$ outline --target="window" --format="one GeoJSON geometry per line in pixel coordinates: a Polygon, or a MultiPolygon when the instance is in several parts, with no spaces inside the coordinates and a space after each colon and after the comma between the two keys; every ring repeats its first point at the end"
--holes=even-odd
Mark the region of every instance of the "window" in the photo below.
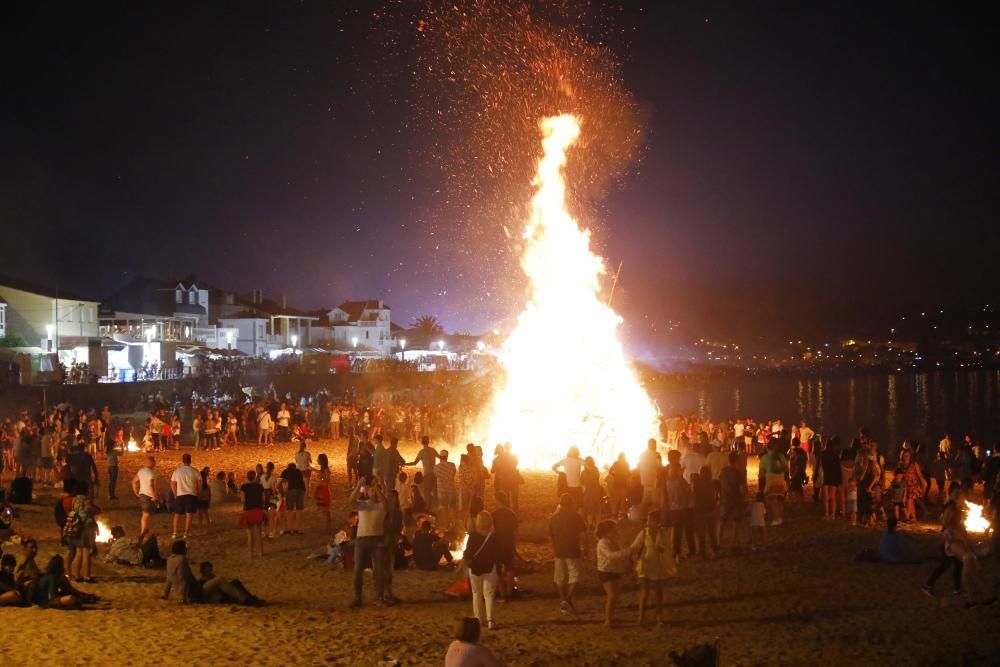
{"type": "Polygon", "coordinates": [[[368,339],[369,337],[369,331],[366,330],[365,333],[365,338],[368,339]]]}
{"type": "Polygon", "coordinates": [[[180,304],[184,302],[184,293],[182,289],[178,288],[175,293],[175,303],[180,304]]]}
{"type": "Polygon", "coordinates": [[[87,322],[89,323],[93,323],[94,321],[94,310],[92,307],[88,307],[87,309],[86,307],[87,322]]]}
{"type": "Polygon", "coordinates": [[[73,307],[64,307],[64,312],[63,321],[68,322],[73,322],[73,307]]]}

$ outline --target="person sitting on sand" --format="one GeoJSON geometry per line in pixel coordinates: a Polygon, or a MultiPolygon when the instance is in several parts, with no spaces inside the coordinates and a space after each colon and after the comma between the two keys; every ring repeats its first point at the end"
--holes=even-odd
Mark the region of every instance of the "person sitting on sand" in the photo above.
{"type": "Polygon", "coordinates": [[[503,667],[503,663],[496,658],[486,647],[479,643],[481,628],[480,621],[474,617],[465,617],[460,622],[455,640],[449,645],[444,662],[444,667],[503,667]]]}
{"type": "Polygon", "coordinates": [[[17,584],[14,572],[16,564],[16,558],[11,554],[4,554],[0,560],[0,607],[15,606],[20,606],[22,603],[22,596],[17,584]]]}
{"type": "Polygon", "coordinates": [[[448,543],[437,533],[432,530],[432,525],[429,520],[425,520],[421,523],[420,530],[415,536],[413,542],[413,555],[416,569],[430,571],[438,570],[442,557],[449,565],[454,561],[450,552],[448,543]]]}
{"type": "Polygon", "coordinates": [[[201,577],[197,582],[200,592],[198,601],[207,604],[239,604],[247,606],[264,606],[264,602],[249,592],[238,579],[229,580],[216,574],[212,562],[201,562],[199,569],[201,577]]]}
{"type": "Polygon", "coordinates": [[[50,559],[44,575],[29,587],[30,593],[29,597],[32,603],[43,608],[66,609],[77,609],[84,603],[96,600],[96,596],[85,594],[73,588],[66,574],[64,562],[62,556],[56,555],[50,559]]]}
{"type": "Polygon", "coordinates": [[[127,539],[125,529],[121,526],[115,526],[111,529],[112,539],[105,557],[105,561],[124,565],[141,566],[149,568],[161,568],[165,566],[166,562],[161,555],[156,536],[147,532],[140,534],[138,539],[127,539]]]}
{"type": "Polygon", "coordinates": [[[22,541],[21,545],[24,558],[23,562],[17,569],[16,574],[16,578],[18,586],[23,589],[40,579],[43,573],[37,565],[35,561],[38,550],[37,542],[33,538],[29,538],[22,541]]]}
{"type": "Polygon", "coordinates": [[[171,555],[167,558],[165,587],[161,599],[169,599],[172,589],[177,589],[184,604],[196,601],[198,589],[196,580],[190,568],[187,558],[187,545],[185,540],[175,540],[171,546],[171,555]]]}

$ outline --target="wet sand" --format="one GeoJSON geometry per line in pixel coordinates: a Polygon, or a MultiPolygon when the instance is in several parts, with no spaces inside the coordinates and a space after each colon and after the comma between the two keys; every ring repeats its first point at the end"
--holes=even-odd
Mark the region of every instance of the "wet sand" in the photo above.
{"type": "MultiPolygon", "coordinates": [[[[783,526],[768,529],[768,546],[765,551],[707,561],[683,560],[678,577],[665,588],[664,626],[637,627],[635,581],[627,582],[618,615],[621,626],[610,630],[602,626],[604,601],[591,560],[584,569],[575,617],[560,615],[545,542],[546,518],[555,506],[555,480],[552,474],[527,473],[521,496],[521,555],[538,564],[539,572],[519,577],[527,593],[521,600],[497,605],[498,630],[483,632],[483,643],[509,665],[668,665],[668,652],[720,637],[723,665],[996,664],[1000,649],[1000,607],[963,611],[963,599],[946,596],[930,599],[918,590],[934,564],[895,566],[853,563],[856,552],[877,545],[878,532],[820,520],[820,508],[808,502],[790,507],[783,526]]],[[[457,619],[471,613],[471,603],[442,596],[455,574],[395,571],[394,592],[405,602],[390,609],[373,608],[370,574],[366,577],[365,608],[351,611],[352,574],[306,558],[326,543],[322,518],[309,498],[302,535],[267,540],[264,560],[247,560],[244,530],[238,529],[239,503],[234,499],[212,508],[213,533],[190,539],[191,561],[211,560],[221,575],[242,580],[250,590],[271,604],[265,608],[189,605],[160,600],[163,572],[95,562],[97,584],[80,586],[105,598],[107,608],[70,612],[36,609],[0,609],[0,664],[130,664],[134,665],[225,664],[377,665],[392,659],[406,665],[440,665],[457,619]]],[[[219,452],[193,452],[195,467],[237,472],[238,479],[257,462],[274,461],[280,471],[293,457],[293,446],[283,445],[263,451],[253,445],[219,452]]],[[[48,487],[37,487],[37,505],[21,507],[20,530],[40,540],[39,565],[60,550],[51,507],[58,494],[48,487]]],[[[123,456],[117,501],[98,500],[110,525],[123,524],[132,537],[138,532],[138,504],[128,485],[144,454],[123,456]]],[[[334,468],[334,526],[345,518],[347,487],[343,441],[310,443],[313,458],[326,451],[334,468]]],[[[158,455],[161,489],[187,449],[158,455]]],[[[151,520],[164,552],[169,551],[170,516],[161,514],[151,520]]],[[[908,530],[931,554],[936,544],[933,524],[908,530]]],[[[951,590],[949,575],[938,581],[939,594],[951,590]]],[[[416,446],[406,442],[402,453],[412,459],[416,446]]],[[[988,573],[996,578],[995,561],[989,561],[988,573]]],[[[104,461],[97,462],[105,480],[104,461]]]]}

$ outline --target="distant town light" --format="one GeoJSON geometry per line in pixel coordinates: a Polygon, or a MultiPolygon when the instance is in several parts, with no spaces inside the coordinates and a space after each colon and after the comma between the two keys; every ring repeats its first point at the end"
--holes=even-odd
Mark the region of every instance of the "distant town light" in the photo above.
{"type": "Polygon", "coordinates": [[[485,349],[485,345],[482,341],[478,341],[476,344],[477,349],[481,352],[485,349]]]}

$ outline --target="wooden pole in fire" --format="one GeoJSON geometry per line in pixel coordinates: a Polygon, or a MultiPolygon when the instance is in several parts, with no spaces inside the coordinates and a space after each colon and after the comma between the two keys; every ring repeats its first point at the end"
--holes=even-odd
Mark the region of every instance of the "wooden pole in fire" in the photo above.
{"type": "Polygon", "coordinates": [[[608,307],[611,307],[612,302],[614,293],[622,268],[623,264],[623,260],[620,260],[619,265],[614,278],[610,292],[608,302],[608,307]]]}

